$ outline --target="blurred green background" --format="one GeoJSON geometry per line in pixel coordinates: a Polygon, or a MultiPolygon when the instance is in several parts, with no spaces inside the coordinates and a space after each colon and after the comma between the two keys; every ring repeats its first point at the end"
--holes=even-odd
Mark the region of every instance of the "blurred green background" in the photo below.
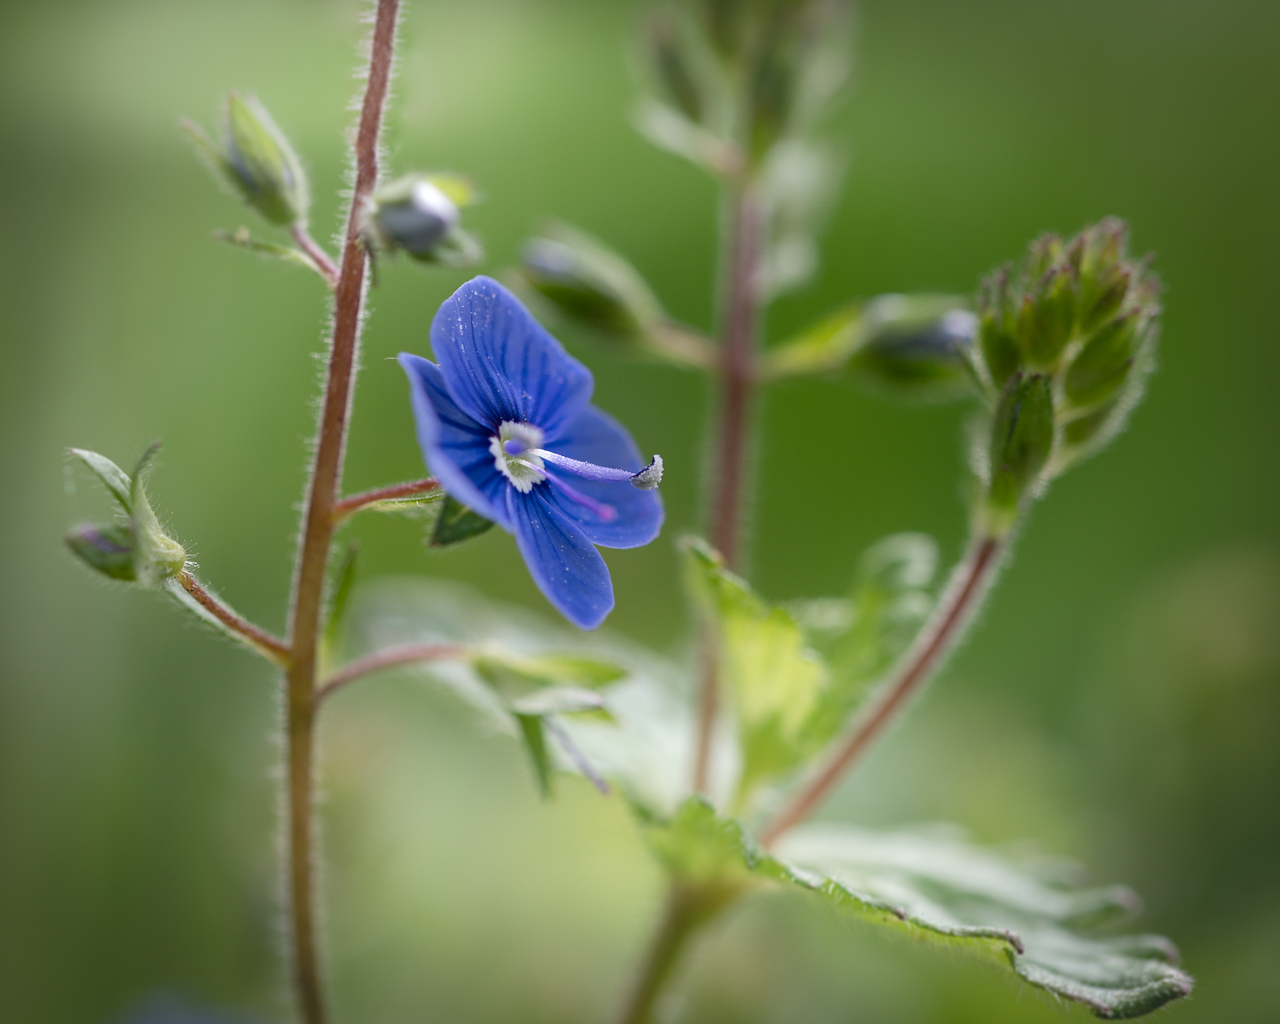
{"type": "MultiPolygon", "coordinates": [[[[860,6],[855,91],[829,128],[850,157],[849,186],[824,236],[821,276],[770,315],[774,341],[850,296],[919,289],[966,292],[1043,228],[1071,232],[1109,212],[1126,217],[1168,284],[1161,367],[1126,436],[1055,487],[1033,517],[977,633],[914,716],[882,746],[825,812],[874,824],[952,818],[989,843],[1031,838],[1145,894],[1144,928],[1174,936],[1201,986],[1168,1020],[1266,1022],[1280,1014],[1280,509],[1277,288],[1280,277],[1280,6],[1263,0],[1094,0],[1065,6],[994,0],[868,0],[860,6]]],[[[49,1024],[114,1021],[156,990],[270,1021],[285,1006],[276,938],[276,695],[271,672],[151,597],[98,583],[62,550],[63,529],[106,508],[102,494],[67,466],[65,446],[91,446],[127,464],[157,435],[166,443],[151,493],[212,584],[265,626],[281,629],[326,304],[317,281],[211,242],[208,230],[253,221],[213,186],[175,128],[181,114],[209,123],[225,88],[256,90],[311,164],[321,237],[336,228],[359,10],[354,0],[60,2],[0,8],[0,566],[0,1020],[49,1024]]],[[[654,914],[661,886],[622,807],[574,784],[544,807],[513,744],[478,731],[452,698],[408,677],[388,677],[342,697],[325,721],[327,947],[341,1021],[602,1021],[622,988],[654,914]]],[[[544,215],[562,217],[604,237],[634,259],[678,317],[708,327],[716,224],[713,186],[630,131],[627,43],[640,5],[560,0],[419,1],[408,11],[390,143],[393,169],[449,167],[475,176],[489,197],[471,219],[499,269],[544,215]]],[[[778,386],[765,402],[751,563],[754,582],[773,599],[842,592],[861,548],[888,531],[928,530],[955,556],[964,538],[959,407],[908,408],[823,380],[778,386]]],[[[701,944],[681,987],[685,1021],[998,1022],[1082,1019],[997,972],[954,954],[891,940],[791,897],[762,900],[731,918],[701,944]]],[[[652,548],[609,555],[620,600],[608,627],[669,651],[685,641],[672,538],[697,524],[706,389],[695,377],[574,346],[596,371],[598,400],[667,460],[668,530],[652,548]]],[[[391,264],[374,296],[348,464],[350,490],[420,473],[397,351],[425,351],[430,316],[463,275],[391,264]]],[[[360,521],[370,574],[440,574],[545,610],[508,538],[497,531],[453,554],[429,554],[411,521],[360,521]]]]}

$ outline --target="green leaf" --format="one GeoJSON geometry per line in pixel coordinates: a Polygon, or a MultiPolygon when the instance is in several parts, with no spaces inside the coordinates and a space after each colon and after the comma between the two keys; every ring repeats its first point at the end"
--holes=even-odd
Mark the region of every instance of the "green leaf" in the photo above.
{"type": "Polygon", "coordinates": [[[431,547],[446,547],[485,533],[494,525],[492,521],[481,516],[449,495],[446,495],[442,504],[431,535],[430,543],[431,547]]]}
{"type": "Polygon", "coordinates": [[[519,714],[539,716],[599,711],[605,707],[605,700],[600,694],[577,687],[547,687],[535,691],[529,695],[510,700],[511,707],[519,714]]]}
{"type": "Polygon", "coordinates": [[[214,239],[261,255],[292,263],[310,270],[324,278],[324,273],[317,263],[303,251],[294,247],[267,242],[254,238],[246,227],[242,226],[233,232],[218,229],[213,232],[214,239]]]}
{"type": "Polygon", "coordinates": [[[647,821],[646,837],[656,857],[677,879],[694,885],[733,884],[746,888],[793,886],[812,893],[849,915],[918,938],[974,952],[1007,965],[1028,983],[1085,1006],[1102,1019],[1136,1018],[1190,993],[1194,980],[1177,966],[1177,950],[1164,938],[1149,935],[1107,936],[1094,931],[1101,924],[1126,919],[1137,910],[1138,898],[1124,887],[1081,888],[1064,879],[1067,872],[973,846],[954,827],[880,832],[837,826],[806,826],[786,836],[775,855],[764,853],[737,821],[718,816],[710,805],[695,797],[686,801],[669,821],[647,821]]]}
{"type": "Polygon", "coordinates": [[[731,697],[744,759],[737,800],[743,802],[760,783],[797,767],[814,750],[806,740],[805,727],[821,698],[829,678],[825,665],[807,645],[803,632],[784,608],[767,606],[741,579],[724,569],[718,554],[697,540],[685,543],[691,589],[716,628],[721,651],[722,680],[731,697]]]}
{"type": "Polygon", "coordinates": [[[98,453],[86,449],[70,448],[70,453],[82,461],[101,481],[126,513],[130,512],[132,484],[130,476],[111,460],[98,453]]]}
{"type": "Polygon", "coordinates": [[[542,718],[538,715],[517,714],[516,717],[522,741],[529,756],[542,797],[548,800],[553,794],[553,777],[555,768],[547,742],[542,718]]]}
{"type": "Polygon", "coordinates": [[[344,619],[358,572],[361,546],[357,540],[349,542],[337,576],[330,604],[328,617],[325,623],[323,641],[328,652],[336,648],[344,619]]]}

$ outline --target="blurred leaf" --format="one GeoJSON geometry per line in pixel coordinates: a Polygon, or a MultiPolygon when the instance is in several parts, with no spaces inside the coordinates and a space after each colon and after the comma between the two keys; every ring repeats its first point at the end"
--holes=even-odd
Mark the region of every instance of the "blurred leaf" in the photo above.
{"type": "Polygon", "coordinates": [[[358,574],[361,547],[359,541],[350,541],[337,575],[324,632],[323,640],[327,649],[331,650],[336,646],[341,630],[353,587],[358,574]]]}
{"type": "Polygon", "coordinates": [[[816,235],[834,200],[840,175],[839,163],[833,154],[817,145],[790,140],[775,147],[761,170],[760,187],[768,207],[768,239],[764,254],[763,291],[771,299],[809,282],[819,265],[816,235]]]}
{"type": "Polygon", "coordinates": [[[542,797],[548,800],[553,794],[553,780],[554,766],[548,746],[541,716],[537,715],[516,714],[520,737],[529,756],[542,797]]]}
{"type": "Polygon", "coordinates": [[[481,516],[446,493],[430,537],[430,545],[437,548],[452,545],[487,532],[494,525],[492,521],[481,516]]]}
{"type": "Polygon", "coordinates": [[[511,700],[511,706],[518,714],[542,716],[553,714],[565,714],[601,710],[605,705],[604,699],[597,693],[577,687],[549,687],[535,691],[527,696],[511,700]]]}
{"type": "Polygon", "coordinates": [[[768,606],[739,578],[725,570],[719,555],[697,540],[684,544],[691,589],[715,628],[721,654],[722,684],[731,697],[744,759],[737,800],[744,801],[759,783],[797,767],[813,750],[805,740],[805,725],[818,705],[828,681],[827,671],[819,656],[806,646],[804,634],[784,608],[768,606]]]}
{"type": "Polygon", "coordinates": [[[246,227],[242,226],[234,232],[215,230],[212,235],[215,239],[249,251],[304,267],[324,277],[324,273],[312,258],[304,252],[294,247],[267,242],[254,238],[246,227]]]}
{"type": "Polygon", "coordinates": [[[733,176],[743,170],[744,156],[737,145],[710,132],[691,121],[677,110],[654,100],[641,101],[633,117],[633,123],[637,131],[655,145],[688,160],[712,174],[721,177],[733,176]]]}
{"type": "Polygon", "coordinates": [[[679,881],[696,885],[726,884],[743,888],[794,886],[816,894],[844,913],[915,938],[941,942],[1008,964],[1022,979],[1108,1019],[1139,1017],[1190,993],[1194,980],[1176,966],[1177,952],[1167,939],[1146,935],[1104,937],[1088,931],[1098,925],[1127,918],[1137,910],[1138,898],[1124,887],[1080,888],[1064,879],[1065,871],[1022,861],[968,843],[954,827],[876,832],[839,826],[805,826],[784,837],[775,856],[763,851],[737,821],[718,816],[707,802],[693,796],[667,822],[647,821],[646,837],[656,857],[679,881]]]}

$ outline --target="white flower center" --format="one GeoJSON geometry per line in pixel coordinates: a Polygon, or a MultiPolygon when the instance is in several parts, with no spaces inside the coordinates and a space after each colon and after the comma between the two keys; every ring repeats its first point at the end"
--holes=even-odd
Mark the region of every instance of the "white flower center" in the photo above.
{"type": "Polygon", "coordinates": [[[510,454],[507,450],[508,442],[514,442],[522,449],[533,449],[541,447],[544,437],[543,432],[532,424],[505,421],[500,424],[498,435],[492,437],[489,448],[494,457],[495,466],[520,493],[529,493],[535,485],[544,481],[546,476],[542,459],[523,450],[517,454],[510,454]]]}

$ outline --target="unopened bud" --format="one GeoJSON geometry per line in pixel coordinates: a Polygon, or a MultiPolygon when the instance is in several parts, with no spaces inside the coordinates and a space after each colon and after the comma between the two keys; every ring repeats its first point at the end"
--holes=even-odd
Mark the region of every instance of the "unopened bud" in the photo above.
{"type": "Polygon", "coordinates": [[[673,14],[667,11],[654,11],[645,27],[644,40],[646,55],[654,79],[665,99],[695,123],[702,123],[705,113],[705,103],[702,90],[695,76],[686,41],[673,14]]]}
{"type": "Polygon", "coordinates": [[[974,381],[970,354],[979,328],[978,318],[966,309],[951,309],[943,314],[926,319],[891,322],[873,330],[849,360],[848,368],[860,377],[885,388],[922,399],[942,399],[969,392],[974,381]]]}
{"type": "MultiPolygon", "coordinates": [[[[1032,291],[1024,297],[1018,313],[1016,333],[1019,346],[1030,364],[1041,367],[1050,367],[1058,358],[1071,338],[1075,319],[1075,275],[1069,264],[1060,263],[1052,266],[1040,277],[1032,291]]],[[[1038,261],[1033,257],[1032,265],[1038,261]]]]}
{"type": "Polygon", "coordinates": [[[136,577],[134,566],[134,537],[130,527],[122,524],[107,524],[103,525],[85,524],[65,534],[64,540],[72,552],[93,569],[111,578],[126,581],[134,581],[136,577]]]}
{"type": "Polygon", "coordinates": [[[564,225],[552,225],[541,236],[532,239],[524,246],[521,269],[525,280],[565,317],[610,339],[631,345],[641,344],[651,330],[665,320],[660,304],[638,272],[623,258],[588,236],[564,225]]]}
{"type": "Polygon", "coordinates": [[[367,214],[365,233],[368,240],[380,250],[386,252],[404,251],[415,260],[460,265],[475,262],[479,257],[479,248],[461,229],[460,199],[469,201],[474,192],[471,186],[460,179],[414,174],[394,181],[379,189],[372,198],[367,214]]]}
{"type": "Polygon", "coordinates": [[[271,223],[286,226],[306,220],[309,203],[307,180],[297,157],[287,139],[255,97],[231,92],[223,108],[220,143],[213,142],[201,129],[187,121],[183,125],[213,170],[247,203],[271,223]]]}
{"type": "Polygon", "coordinates": [[[1021,357],[1014,335],[1011,284],[1011,267],[1006,266],[983,280],[979,298],[979,348],[991,382],[997,388],[1002,388],[1004,384],[1020,367],[1021,357]]]}
{"type": "Polygon", "coordinates": [[[993,418],[989,453],[990,465],[990,481],[988,491],[988,505],[994,516],[996,530],[1011,525],[1021,501],[1036,483],[1051,454],[1054,436],[1054,414],[1051,384],[1048,376],[1033,374],[1025,377],[1019,374],[1010,379],[1003,390],[993,418]]]}
{"type": "Polygon", "coordinates": [[[1139,314],[1135,311],[1124,317],[1115,319],[1101,328],[1088,341],[1070,365],[1065,378],[1065,395],[1072,404],[1079,407],[1087,407],[1106,401],[1123,386],[1133,365],[1135,353],[1139,340],[1139,314]]]}

